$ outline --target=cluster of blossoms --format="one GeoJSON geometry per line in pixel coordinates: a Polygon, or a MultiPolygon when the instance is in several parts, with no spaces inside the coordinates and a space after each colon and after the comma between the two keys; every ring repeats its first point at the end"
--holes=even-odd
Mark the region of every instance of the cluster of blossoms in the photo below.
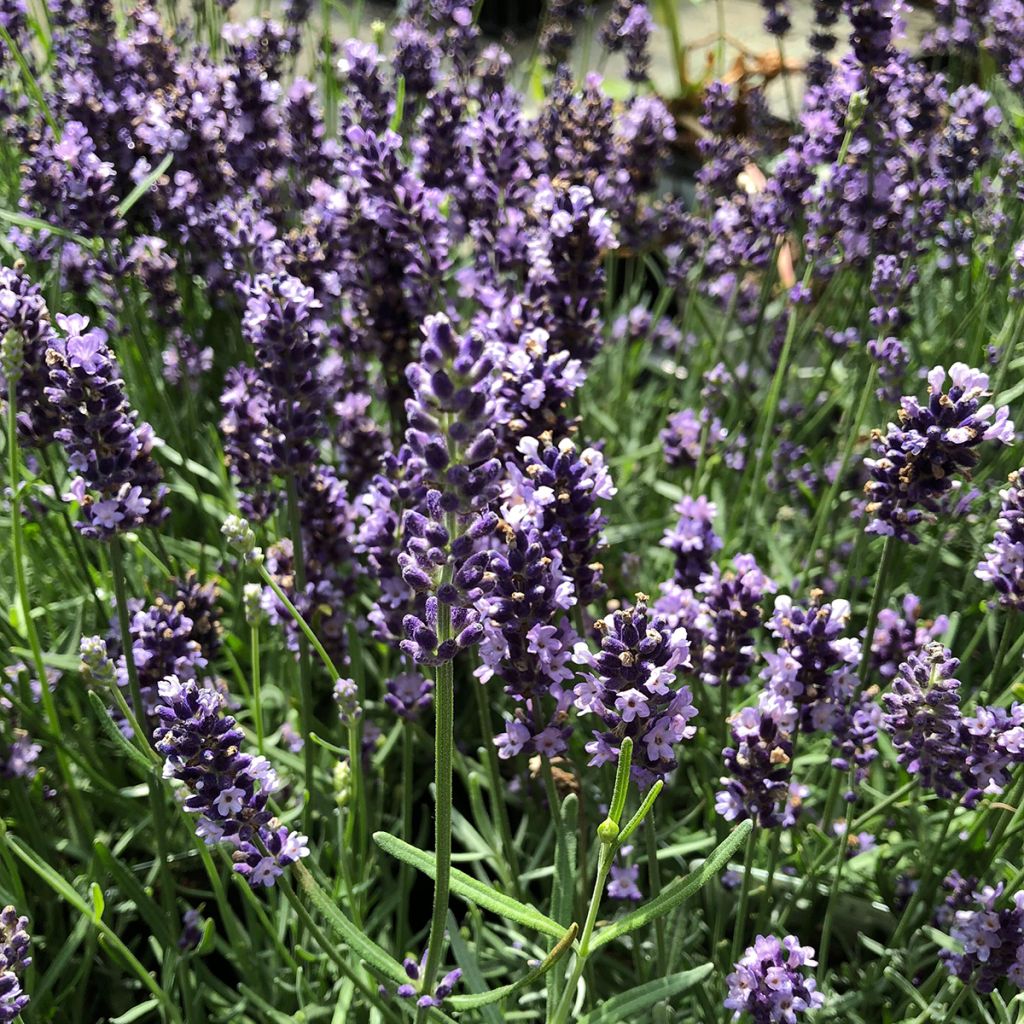
{"type": "Polygon", "coordinates": [[[169,676],[159,684],[160,705],[155,709],[160,723],[154,732],[155,747],[165,758],[163,777],[180,781],[188,792],[183,804],[186,811],[198,815],[197,832],[210,846],[223,841],[232,844],[235,870],[244,876],[253,887],[273,885],[286,866],[309,854],[306,837],[281,825],[268,808],[268,801],[279,785],[276,773],[265,757],[241,753],[244,735],[233,718],[224,713],[225,698],[217,691],[169,676]]]}
{"type": "Polygon", "coordinates": [[[3,344],[4,364],[2,368],[5,382],[13,380],[16,386],[17,418],[20,442],[31,445],[41,445],[50,441],[58,424],[57,411],[45,398],[44,390],[48,382],[46,366],[46,351],[55,344],[56,337],[41,289],[22,269],[0,266],[0,338],[3,344]]]}
{"type": "Polygon", "coordinates": [[[14,906],[6,906],[0,913],[0,1023],[10,1024],[16,1020],[31,1000],[29,995],[22,990],[20,977],[33,960],[29,957],[30,940],[27,917],[18,915],[14,906]]]}
{"type": "Polygon", "coordinates": [[[939,954],[950,973],[982,994],[991,993],[1006,979],[1019,988],[1024,988],[1024,893],[1015,893],[1009,906],[1004,905],[1004,886],[1002,882],[995,887],[987,886],[971,893],[969,884],[954,914],[949,934],[961,946],[959,951],[943,949],[939,954]]]}
{"type": "Polygon", "coordinates": [[[584,643],[578,645],[573,658],[584,668],[583,681],[575,686],[575,703],[581,714],[596,714],[607,728],[605,732],[594,731],[594,739],[586,745],[593,766],[616,761],[622,740],[628,736],[633,740],[634,758],[631,771],[640,784],[647,787],[676,768],[675,746],[696,733],[696,727],[688,723],[697,713],[689,687],[678,684],[678,673],[689,666],[690,647],[683,627],[670,628],[663,617],[650,613],[645,595],[638,595],[634,608],[616,612],[595,624],[602,645],[595,656],[584,643]]]}
{"type": "Polygon", "coordinates": [[[58,324],[66,337],[54,339],[46,354],[50,383],[44,393],[59,414],[60,424],[53,437],[67,450],[69,467],[74,476],[68,497],[79,504],[78,528],[86,537],[105,539],[130,528],[158,523],[169,511],[161,505],[166,489],[161,483],[162,474],[152,455],[155,439],[149,424],[139,423],[135,412],[129,407],[121,375],[104,330],[89,327],[88,319],[78,315],[58,316],[58,324]]]}
{"type": "Polygon", "coordinates": [[[402,651],[419,665],[436,665],[452,659],[458,651],[479,642],[484,632],[475,603],[493,587],[489,551],[475,549],[497,526],[497,515],[486,506],[496,496],[501,463],[495,456],[498,441],[486,425],[492,406],[489,389],[493,364],[485,352],[483,337],[475,331],[460,338],[445,315],[427,318],[419,362],[410,364],[407,375],[414,396],[406,401],[407,422],[406,443],[400,454],[426,491],[415,507],[405,509],[401,521],[405,549],[397,556],[402,578],[413,591],[426,596],[423,616],[412,612],[404,617],[402,651]]]}
{"type": "Polygon", "coordinates": [[[735,714],[730,721],[733,746],[723,749],[723,761],[730,774],[720,779],[723,789],[716,794],[715,810],[728,821],[752,820],[761,827],[790,827],[795,823],[797,806],[790,800],[793,745],[791,738],[770,715],[755,707],[747,707],[735,714]]]}
{"type": "Polygon", "coordinates": [[[814,1010],[823,1005],[824,997],[816,988],[815,980],[803,970],[817,965],[813,947],[801,945],[797,937],[790,935],[780,940],[773,936],[757,935],[753,946],[747,948],[726,979],[729,991],[725,1003],[726,1008],[734,1010],[734,1020],[739,1020],[745,1013],[750,1015],[755,1024],[793,1024],[799,1014],[814,1010]]]}
{"type": "Polygon", "coordinates": [[[717,417],[713,417],[706,409],[696,412],[688,407],[670,415],[666,427],[660,434],[666,464],[670,467],[694,466],[728,440],[728,432],[717,417]]]}
{"type": "Polygon", "coordinates": [[[909,593],[902,599],[901,612],[891,608],[880,609],[871,647],[871,665],[885,681],[895,677],[900,665],[929,642],[939,639],[949,626],[948,616],[941,615],[932,620],[922,620],[921,615],[921,601],[916,595],[909,593]]]}
{"type": "Polygon", "coordinates": [[[866,485],[868,532],[890,535],[909,543],[917,543],[916,526],[940,510],[940,500],[950,491],[957,476],[968,476],[980,457],[977,447],[986,441],[997,441],[1007,445],[1013,443],[1014,429],[1007,405],[998,408],[983,401],[989,394],[989,375],[956,362],[948,371],[950,386],[945,390],[947,372],[939,366],[928,373],[929,397],[925,406],[909,395],[901,399],[900,425],[890,424],[886,432],[875,434],[874,447],[879,457],[864,460],[871,477],[866,485]]]}
{"type": "Polygon", "coordinates": [[[1024,492],[1019,471],[1010,474],[1007,488],[1000,492],[1002,506],[996,524],[996,533],[975,573],[978,578],[990,584],[997,592],[999,603],[1007,608],[1019,609],[1024,608],[1024,492]]]}
{"type": "Polygon", "coordinates": [[[674,583],[683,588],[694,588],[711,569],[713,556],[723,546],[723,542],[714,529],[713,523],[717,510],[717,506],[702,495],[697,497],[686,496],[673,507],[679,518],[674,526],[666,531],[660,544],[672,551],[676,559],[673,578],[674,583]]]}
{"type": "Polygon", "coordinates": [[[978,707],[973,718],[962,714],[960,682],[955,676],[960,663],[939,643],[930,643],[903,662],[890,692],[883,696],[885,708],[882,723],[891,736],[898,761],[925,786],[948,798],[960,798],[971,807],[982,793],[1002,793],[1012,769],[1024,759],[1024,705],[978,707]]]}
{"type": "Polygon", "coordinates": [[[692,649],[699,651],[699,658],[694,658],[702,682],[707,686],[739,687],[748,683],[755,658],[754,635],[762,620],[761,605],[765,595],[776,591],[775,583],[762,572],[751,554],[738,554],[733,558],[731,567],[724,570],[713,564],[696,589],[700,602],[699,609],[690,628],[692,649]]]}

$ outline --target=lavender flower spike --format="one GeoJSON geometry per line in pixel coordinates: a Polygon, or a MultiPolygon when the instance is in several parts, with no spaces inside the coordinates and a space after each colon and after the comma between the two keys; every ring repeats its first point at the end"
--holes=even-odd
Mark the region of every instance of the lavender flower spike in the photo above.
{"type": "Polygon", "coordinates": [[[753,946],[748,947],[727,978],[728,995],[724,1003],[726,1008],[735,1010],[733,1020],[739,1020],[744,1013],[749,1013],[755,1024],[795,1024],[798,1014],[819,1008],[824,1002],[824,996],[816,990],[815,979],[805,976],[802,969],[816,966],[813,947],[801,946],[797,937],[790,935],[781,940],[773,936],[757,935],[753,946]]]}
{"type": "Polygon", "coordinates": [[[181,782],[189,792],[183,804],[188,812],[198,815],[197,833],[208,843],[229,842],[234,848],[235,870],[244,876],[252,887],[273,885],[286,866],[308,855],[307,838],[282,826],[267,808],[269,797],[279,787],[276,773],[264,757],[247,755],[239,751],[245,737],[232,716],[224,714],[225,698],[218,690],[202,688],[194,681],[182,682],[170,675],[159,684],[160,704],[155,711],[161,722],[153,734],[157,751],[165,756],[164,777],[181,782]]]}
{"type": "Polygon", "coordinates": [[[76,475],[66,499],[79,502],[80,518],[76,526],[85,537],[105,539],[130,528],[157,523],[168,513],[161,503],[167,489],[161,484],[162,472],[151,454],[156,440],[149,424],[137,422],[137,414],[129,406],[117,362],[107,343],[106,331],[89,327],[88,319],[80,315],[58,316],[57,321],[67,338],[54,340],[45,357],[50,370],[50,385],[44,392],[59,413],[61,425],[53,437],[67,450],[70,470],[76,475]]]}
{"type": "Polygon", "coordinates": [[[20,975],[32,962],[29,952],[30,938],[27,931],[28,919],[23,916],[19,917],[15,908],[9,905],[0,912],[0,1024],[9,1024],[17,1019],[30,1001],[30,997],[21,988],[20,975]]]}
{"type": "Polygon", "coordinates": [[[1008,608],[1024,609],[1024,483],[1018,470],[1009,475],[1008,487],[1000,492],[1002,503],[995,536],[987,549],[985,559],[980,562],[975,572],[976,577],[991,584],[997,592],[999,603],[1008,608]]]}
{"type": "Polygon", "coordinates": [[[983,400],[990,396],[988,374],[956,362],[948,371],[950,386],[945,390],[947,371],[937,366],[928,373],[929,399],[923,406],[911,395],[902,398],[898,425],[890,423],[885,433],[876,432],[873,446],[879,457],[864,461],[872,479],[864,486],[868,499],[867,511],[871,517],[866,531],[895,537],[909,543],[918,543],[914,527],[939,512],[939,501],[951,488],[955,476],[968,477],[980,458],[977,448],[983,441],[997,441],[1008,446],[1014,440],[1014,426],[1007,406],[997,407],[983,400]]]}

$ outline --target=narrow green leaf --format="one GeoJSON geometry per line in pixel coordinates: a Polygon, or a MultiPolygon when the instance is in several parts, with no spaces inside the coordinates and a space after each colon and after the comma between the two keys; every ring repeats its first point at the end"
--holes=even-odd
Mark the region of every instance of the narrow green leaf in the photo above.
{"type": "MultiPolygon", "coordinates": [[[[487,986],[475,954],[463,938],[453,915],[449,911],[448,920],[448,932],[451,948],[456,962],[463,972],[463,982],[469,993],[475,995],[487,994],[487,986]]],[[[490,1024],[502,1024],[502,1015],[495,1005],[481,1006],[481,1016],[490,1024]]]]}
{"type": "Polygon", "coordinates": [[[42,113],[57,140],[61,138],[61,132],[43,92],[36,79],[21,50],[2,23],[0,23],[0,37],[14,58],[25,84],[26,89],[32,97],[36,106],[42,113]]]}
{"type": "Polygon", "coordinates": [[[607,1000],[594,1010],[580,1018],[578,1024],[618,1024],[623,1021],[631,1020],[657,1003],[677,996],[707,978],[714,969],[714,965],[709,963],[696,968],[657,979],[607,1000]]]}
{"type": "Polygon", "coordinates": [[[98,839],[94,844],[94,851],[104,870],[111,876],[123,897],[132,903],[162,946],[173,947],[177,937],[171,932],[171,928],[160,908],[148,893],[133,872],[98,839]]]}
{"type": "Polygon", "coordinates": [[[647,793],[640,807],[620,833],[618,839],[620,845],[625,842],[646,818],[664,785],[663,780],[658,780],[647,793]]]}
{"type": "Polygon", "coordinates": [[[92,902],[93,916],[93,921],[98,924],[102,921],[105,903],[101,887],[94,881],[90,886],[90,893],[92,902]]]}
{"type": "Polygon", "coordinates": [[[577,934],[577,926],[574,922],[545,959],[535,968],[513,983],[480,995],[471,995],[451,996],[448,1001],[453,1009],[461,1010],[480,1008],[500,1001],[527,987],[541,977],[563,957],[571,947],[577,934]]]}
{"type": "Polygon", "coordinates": [[[93,252],[97,251],[98,247],[97,241],[88,239],[76,233],[43,220],[23,213],[4,209],[0,209],[0,219],[19,227],[29,230],[47,232],[56,236],[65,238],[93,252]]]}
{"type": "Polygon", "coordinates": [[[592,951],[624,935],[644,926],[675,909],[696,893],[722,869],[732,855],[746,839],[753,825],[752,821],[748,820],[741,823],[710,855],[698,871],[669,883],[660,895],[637,910],[623,917],[598,931],[591,943],[592,951]]]}
{"type": "Polygon", "coordinates": [[[570,792],[562,802],[561,811],[556,825],[560,833],[560,841],[556,843],[556,853],[552,897],[552,913],[556,921],[564,926],[571,922],[574,904],[576,869],[578,802],[576,794],[570,792]]]}
{"type": "MultiPolygon", "coordinates": [[[[502,917],[560,939],[566,931],[563,927],[534,908],[519,902],[457,869],[451,871],[451,891],[465,900],[502,917]]],[[[435,861],[433,855],[416,849],[398,838],[385,832],[376,832],[373,836],[375,843],[385,852],[403,862],[411,865],[431,879],[435,877],[435,861]]]]}
{"type": "Polygon", "coordinates": [[[92,706],[101,729],[108,739],[118,748],[140,773],[147,778],[151,777],[154,769],[154,764],[142,754],[140,750],[125,737],[109,715],[108,710],[99,696],[95,691],[89,690],[88,695],[89,702],[92,706]]]}
{"type": "Polygon", "coordinates": [[[110,1024],[132,1024],[136,1021],[142,1019],[159,1007],[159,1001],[155,999],[149,999],[139,1004],[117,1017],[110,1018],[110,1024]]]}
{"type": "Polygon", "coordinates": [[[302,891],[316,910],[320,913],[331,928],[350,950],[381,974],[399,983],[405,983],[408,979],[404,968],[380,947],[360,931],[338,908],[331,897],[316,881],[300,861],[292,869],[296,875],[302,891]]]}
{"type": "Polygon", "coordinates": [[[62,899],[93,923],[99,934],[100,945],[121,959],[170,1013],[174,1020],[180,1019],[168,995],[151,974],[111,928],[102,919],[95,920],[93,910],[79,893],[63,877],[44,861],[34,851],[4,829],[2,833],[3,840],[17,857],[36,874],[62,899]]]}
{"type": "Polygon", "coordinates": [[[124,217],[130,210],[167,170],[173,161],[174,153],[168,153],[153,170],[140,181],[117,207],[116,211],[119,217],[124,217]]]}
{"type": "Polygon", "coordinates": [[[632,741],[630,737],[625,737],[621,744],[618,758],[614,788],[608,816],[617,826],[621,819],[625,806],[628,793],[629,774],[632,754],[632,741]]]}
{"type": "Polygon", "coordinates": [[[399,75],[397,79],[395,93],[395,106],[393,114],[389,124],[390,130],[397,132],[401,126],[404,113],[406,90],[405,76],[399,75]]]}

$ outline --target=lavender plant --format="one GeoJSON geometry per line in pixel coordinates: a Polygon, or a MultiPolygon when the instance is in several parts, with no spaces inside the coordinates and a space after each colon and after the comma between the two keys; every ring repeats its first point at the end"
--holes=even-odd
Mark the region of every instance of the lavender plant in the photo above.
{"type": "MultiPolygon", "coordinates": [[[[805,74],[792,75],[802,12],[783,1],[762,4],[772,53],[696,85],[688,80],[677,4],[549,2],[532,43],[506,47],[488,34],[501,4],[412,0],[384,24],[329,4],[38,2],[0,1],[0,352],[4,405],[0,715],[0,1020],[34,1022],[522,1021],[895,1022],[1011,1022],[1019,1014],[1024,975],[1024,711],[1020,675],[1024,565],[1017,428],[1022,369],[1024,12],[1017,0],[939,0],[920,45],[889,0],[815,1],[805,74]],[[683,87],[667,95],[665,45],[683,87]]],[[[707,63],[724,69],[725,35],[707,63]]]]}

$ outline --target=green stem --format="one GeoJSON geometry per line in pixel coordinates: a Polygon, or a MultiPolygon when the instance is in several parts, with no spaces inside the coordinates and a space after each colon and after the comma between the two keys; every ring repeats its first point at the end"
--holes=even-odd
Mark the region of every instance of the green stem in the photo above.
{"type": "MultiPolygon", "coordinates": [[[[151,729],[146,714],[137,667],[134,660],[122,546],[120,537],[116,535],[111,538],[109,546],[115,595],[116,611],[134,715],[131,725],[139,743],[148,753],[151,748],[151,729]]],[[[177,893],[166,846],[167,827],[163,800],[165,783],[159,769],[155,769],[147,780],[148,795],[155,839],[161,884],[161,902],[165,913],[173,919],[177,902],[177,893]]]]}
{"type": "Polygon", "coordinates": [[[590,952],[589,948],[601,902],[605,884],[613,861],[615,847],[613,843],[602,843],[599,858],[598,868],[585,922],[571,975],[552,1018],[552,1024],[565,1024],[580,980],[590,952]]]}
{"type": "Polygon", "coordinates": [[[328,938],[299,898],[286,873],[277,878],[277,883],[299,919],[323,951],[360,993],[369,1005],[374,1007],[386,1020],[395,1021],[399,1019],[393,1009],[387,1005],[381,997],[345,959],[337,948],[337,944],[328,938]]]}
{"type": "MultiPolygon", "coordinates": [[[[657,855],[657,836],[655,810],[653,804],[643,825],[646,846],[649,890],[652,899],[658,898],[662,889],[660,867],[657,855]]],[[[665,939],[665,925],[664,918],[660,916],[655,920],[655,930],[658,976],[663,978],[667,973],[667,955],[668,951],[665,939]]]]}
{"type": "MultiPolygon", "coordinates": [[[[838,896],[848,845],[852,816],[853,802],[847,802],[843,827],[836,838],[836,853],[832,879],[826,909],[818,955],[819,961],[817,976],[818,984],[821,985],[827,965],[836,900],[838,896]]],[[[853,771],[851,769],[849,781],[850,789],[854,786],[853,771]]],[[[824,817],[822,823],[825,828],[829,827],[830,817],[824,817]]],[[[834,776],[835,781],[840,778],[837,771],[834,776]]]]}
{"type": "Polygon", "coordinates": [[[841,426],[840,431],[845,440],[838,469],[821,503],[816,511],[814,529],[803,567],[803,575],[806,576],[818,549],[831,516],[833,505],[840,489],[853,448],[857,441],[869,401],[875,385],[877,368],[872,361],[863,386],[852,425],[841,426]]]}
{"type": "Polygon", "coordinates": [[[72,775],[68,758],[63,749],[64,742],[61,722],[50,687],[40,639],[32,615],[24,553],[23,526],[21,516],[21,489],[20,456],[17,433],[17,410],[16,377],[12,374],[8,382],[7,423],[8,469],[11,492],[10,509],[14,570],[22,621],[32,655],[33,666],[40,684],[40,697],[49,726],[58,741],[55,754],[69,804],[77,843],[87,836],[91,846],[93,834],[72,775]]]}
{"type": "MultiPolygon", "coordinates": [[[[411,723],[407,720],[402,722],[402,792],[401,801],[402,823],[402,837],[408,843],[413,844],[413,777],[414,761],[413,736],[411,723]]],[[[399,880],[400,899],[396,911],[396,934],[398,938],[398,948],[403,951],[407,949],[409,929],[409,896],[412,885],[411,866],[403,860],[400,865],[399,880]]],[[[346,856],[343,850],[342,857],[346,856]]]]}
{"type": "MultiPolygon", "coordinates": [[[[307,637],[300,631],[299,642],[299,688],[300,714],[303,736],[303,752],[305,787],[306,793],[303,808],[303,825],[307,834],[312,834],[314,793],[315,749],[311,738],[314,728],[310,654],[307,637]]],[[[296,595],[304,592],[306,583],[305,564],[299,505],[294,473],[289,473],[286,482],[288,518],[293,550],[293,570],[296,595]]]]}
{"type": "Polygon", "coordinates": [[[887,535],[884,542],[879,566],[875,579],[871,602],[865,628],[861,659],[858,670],[858,681],[857,696],[863,691],[867,684],[867,676],[874,633],[880,611],[886,596],[886,586],[894,558],[897,542],[893,535],[887,535]]]}
{"type": "Polygon", "coordinates": [[[520,890],[518,857],[513,840],[498,756],[492,740],[493,734],[486,688],[474,682],[470,684],[473,691],[481,732],[481,743],[484,749],[484,765],[487,775],[492,817],[497,824],[501,845],[501,854],[507,867],[512,887],[512,895],[518,899],[520,890]]]}
{"type": "Polygon", "coordinates": [[[252,712],[257,740],[257,747],[259,754],[264,755],[264,724],[261,694],[261,674],[259,626],[255,623],[250,627],[251,668],[253,701],[252,712]]]}
{"type": "Polygon", "coordinates": [[[730,963],[735,963],[738,959],[743,946],[744,929],[750,892],[751,872],[758,835],[758,830],[755,826],[750,831],[747,838],[744,856],[744,868],[739,901],[733,932],[733,937],[730,956],[730,963]]]}
{"type": "Polygon", "coordinates": [[[141,733],[139,739],[150,745],[151,731],[146,715],[137,669],[133,655],[133,642],[130,629],[130,613],[127,596],[122,544],[119,536],[115,535],[111,539],[109,546],[112,574],[115,593],[115,600],[122,650],[125,660],[132,709],[134,715],[133,730],[137,725],[141,733]]]}
{"type": "MultiPolygon", "coordinates": [[[[449,899],[452,843],[451,821],[452,817],[452,779],[454,734],[454,685],[452,660],[448,660],[437,666],[435,681],[435,877],[432,915],[428,942],[427,957],[422,978],[422,992],[430,992],[442,960],[449,899]]],[[[439,644],[451,638],[451,607],[443,602],[438,602],[438,632],[439,644]]],[[[426,1016],[425,1009],[421,1009],[417,1014],[417,1021],[422,1022],[426,1016]]]]}

